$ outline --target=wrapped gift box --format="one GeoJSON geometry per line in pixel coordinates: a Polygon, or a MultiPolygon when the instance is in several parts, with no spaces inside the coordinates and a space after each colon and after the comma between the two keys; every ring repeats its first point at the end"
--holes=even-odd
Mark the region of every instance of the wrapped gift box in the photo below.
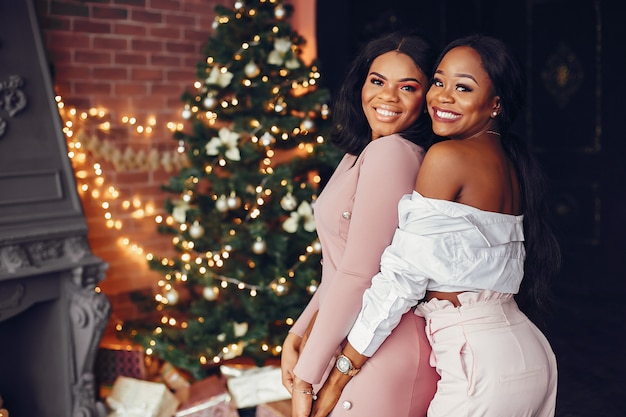
{"type": "Polygon", "coordinates": [[[291,400],[289,399],[269,403],[261,404],[256,407],[256,417],[291,417],[291,400]]]}
{"type": "Polygon", "coordinates": [[[188,389],[188,400],[181,404],[174,417],[239,417],[237,410],[227,389],[225,380],[217,376],[212,376],[199,381],[193,382],[188,389]]]}
{"type": "Polygon", "coordinates": [[[106,399],[106,404],[110,407],[111,411],[107,417],[172,417],[181,402],[173,395],[165,384],[121,376],[116,379],[110,394],[106,399]]]}
{"type": "Polygon", "coordinates": [[[116,380],[118,376],[124,376],[137,379],[146,379],[146,369],[144,349],[138,346],[127,344],[107,344],[100,347],[97,354],[94,366],[94,371],[99,383],[103,385],[112,385],[116,380]]]}
{"type": "Polygon", "coordinates": [[[171,363],[165,362],[161,367],[159,372],[160,378],[172,391],[179,400],[181,404],[187,402],[189,399],[190,381],[189,383],[190,376],[174,367],[171,363]]]}
{"type": "Polygon", "coordinates": [[[260,404],[283,400],[291,398],[289,391],[282,384],[281,369],[273,366],[255,367],[234,367],[220,366],[223,375],[228,375],[227,383],[228,389],[232,396],[237,408],[246,408],[256,406],[260,404]]]}

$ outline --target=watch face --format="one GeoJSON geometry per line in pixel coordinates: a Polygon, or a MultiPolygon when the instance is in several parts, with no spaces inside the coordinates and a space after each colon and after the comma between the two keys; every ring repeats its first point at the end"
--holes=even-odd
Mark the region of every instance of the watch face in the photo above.
{"type": "Polygon", "coordinates": [[[343,356],[341,356],[337,359],[336,366],[340,372],[345,373],[346,373],[350,370],[351,366],[349,359],[343,356]]]}

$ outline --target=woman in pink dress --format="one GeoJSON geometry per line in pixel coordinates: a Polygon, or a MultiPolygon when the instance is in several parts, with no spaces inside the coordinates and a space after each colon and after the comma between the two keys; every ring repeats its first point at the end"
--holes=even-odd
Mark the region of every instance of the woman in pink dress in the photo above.
{"type": "MultiPolygon", "coordinates": [[[[432,362],[441,377],[427,417],[552,417],[555,413],[557,386],[556,359],[547,339],[519,308],[514,296],[540,301],[546,295],[547,281],[558,269],[560,258],[558,245],[544,218],[541,173],[525,141],[510,132],[511,125],[522,104],[524,83],[521,68],[503,43],[491,37],[475,35],[452,42],[442,51],[426,98],[434,134],[449,138],[432,146],[427,153],[417,178],[414,192],[403,197],[399,204],[399,226],[392,243],[383,253],[379,272],[364,295],[362,309],[348,337],[349,343],[344,348],[345,362],[356,368],[368,366],[367,356],[375,357],[405,313],[416,305],[415,314],[426,319],[426,333],[432,348],[432,362]]],[[[349,377],[333,370],[316,403],[313,416],[326,416],[337,400],[349,377]]]]}
{"type": "MultiPolygon", "coordinates": [[[[363,292],[370,286],[372,277],[379,271],[380,257],[398,225],[397,205],[401,197],[411,191],[426,149],[431,145],[432,133],[424,102],[433,60],[432,50],[422,38],[413,34],[405,36],[396,33],[371,41],[353,62],[333,107],[334,119],[337,129],[331,140],[346,153],[315,204],[315,217],[323,255],[322,280],[318,290],[292,328],[283,345],[282,361],[283,383],[292,393],[293,417],[309,416],[315,394],[334,365],[360,309],[363,292]]],[[[382,417],[422,417],[434,393],[438,376],[429,363],[430,348],[424,332],[424,319],[408,313],[370,362],[348,384],[331,416],[382,417]]]]}

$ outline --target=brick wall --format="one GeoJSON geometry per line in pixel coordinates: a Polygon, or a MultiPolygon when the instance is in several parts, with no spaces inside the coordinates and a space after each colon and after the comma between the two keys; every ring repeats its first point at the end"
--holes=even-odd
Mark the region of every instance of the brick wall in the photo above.
{"type": "MultiPolygon", "coordinates": [[[[54,85],[67,110],[73,108],[83,112],[92,109],[105,112],[104,118],[91,118],[80,127],[83,132],[120,151],[149,152],[154,149],[164,153],[173,152],[177,146],[168,127],[169,122],[182,123],[180,94],[191,87],[195,79],[195,64],[202,59],[202,48],[212,32],[215,4],[232,5],[234,0],[33,0],[36,6],[43,38],[53,73],[54,85]],[[137,126],[149,126],[153,129],[149,134],[137,132],[137,126]],[[106,130],[98,128],[103,120],[110,123],[106,130]],[[134,125],[124,121],[132,116],[137,121],[134,125]]],[[[159,188],[175,173],[162,167],[155,169],[120,168],[108,160],[91,155],[89,164],[99,163],[103,169],[102,177],[106,183],[114,186],[119,195],[106,209],[102,207],[105,200],[87,193],[81,195],[89,229],[89,240],[93,252],[110,265],[101,287],[112,301],[114,314],[122,318],[135,313],[127,297],[128,291],[152,287],[160,275],[148,270],[145,253],[169,254],[172,249],[168,236],[157,234],[153,216],[136,219],[132,203],[130,209],[122,205],[122,201],[139,202],[140,208],[153,207],[158,211],[162,208],[165,195],[159,188]],[[106,212],[122,222],[122,229],[107,227],[105,217],[106,212]],[[143,249],[143,254],[122,243],[122,239],[143,249]]],[[[309,0],[293,0],[296,12],[292,20],[294,28],[302,27],[301,34],[308,38],[305,60],[315,56],[314,8],[316,2],[309,0]]]]}
{"type": "MultiPolygon", "coordinates": [[[[180,94],[195,82],[195,65],[202,57],[202,48],[211,33],[215,4],[231,4],[232,0],[35,0],[42,33],[53,72],[54,85],[66,108],[75,108],[80,111],[103,110],[111,127],[103,132],[86,122],[84,128],[88,135],[96,135],[100,140],[123,152],[130,148],[135,152],[157,149],[161,152],[174,151],[177,144],[172,140],[172,133],[167,127],[168,122],[182,122],[180,94]],[[138,134],[136,125],[148,125],[154,120],[151,134],[138,134]],[[137,124],[123,123],[123,117],[136,117],[137,124]]],[[[104,169],[103,178],[119,192],[119,197],[105,210],[102,206],[103,201],[88,194],[81,195],[89,229],[89,239],[93,252],[110,265],[101,287],[112,301],[114,314],[122,317],[134,314],[134,308],[127,298],[127,291],[152,287],[160,275],[148,270],[144,252],[169,253],[172,247],[168,237],[158,234],[152,218],[135,219],[132,211],[121,207],[121,201],[139,201],[143,207],[151,206],[161,211],[165,195],[159,188],[174,172],[163,169],[116,169],[112,163],[92,158],[89,163],[100,163],[104,169]],[[120,230],[106,226],[106,211],[124,223],[120,230]],[[145,249],[141,254],[120,243],[123,237],[145,249]]]]}

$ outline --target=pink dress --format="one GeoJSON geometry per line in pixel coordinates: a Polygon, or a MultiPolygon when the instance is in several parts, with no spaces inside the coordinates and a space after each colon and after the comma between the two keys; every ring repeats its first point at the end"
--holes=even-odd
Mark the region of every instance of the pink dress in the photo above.
{"type": "MultiPolygon", "coordinates": [[[[378,272],[382,253],[389,244],[398,225],[398,202],[402,196],[412,192],[419,167],[424,155],[422,148],[396,135],[372,140],[358,158],[347,154],[342,160],[315,204],[315,217],[323,255],[322,280],[318,290],[290,331],[303,335],[316,311],[318,315],[307,343],[294,370],[297,376],[319,388],[329,373],[361,308],[363,292],[370,286],[372,277],[378,272]]],[[[403,316],[399,325],[362,369],[346,386],[332,416],[381,417],[424,416],[436,389],[437,373],[429,364],[430,347],[425,334],[424,319],[410,312],[403,316]]]]}

